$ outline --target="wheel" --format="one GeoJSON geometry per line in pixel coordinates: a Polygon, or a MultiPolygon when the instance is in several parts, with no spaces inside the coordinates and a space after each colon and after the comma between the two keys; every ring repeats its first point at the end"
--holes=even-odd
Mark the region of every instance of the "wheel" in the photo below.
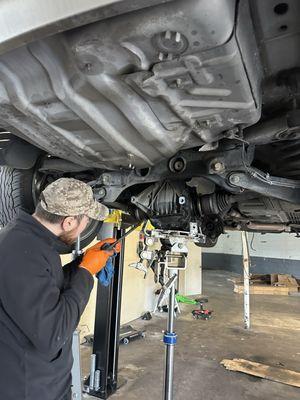
{"type": "MultiPolygon", "coordinates": [[[[103,223],[100,221],[94,220],[90,220],[85,230],[83,232],[82,231],[80,245],[81,243],[81,250],[82,249],[88,246],[96,237],[103,223]]],[[[59,249],[58,249],[60,254],[68,254],[72,252],[75,248],[75,242],[74,245],[69,246],[61,242],[59,249]]]]}
{"type": "Polygon", "coordinates": [[[124,345],[128,345],[130,341],[129,338],[124,338],[122,341],[124,345]]]}
{"type": "MultiPolygon", "coordinates": [[[[48,174],[39,174],[36,168],[28,170],[20,170],[5,166],[0,166],[0,226],[3,227],[11,221],[15,216],[18,210],[22,209],[30,214],[34,212],[35,206],[41,192],[50,182],[56,180],[52,177],[46,175],[48,174]]],[[[81,248],[85,247],[93,241],[100,229],[102,222],[94,220],[91,220],[87,227],[81,236],[81,248]]],[[[71,252],[74,246],[67,246],[62,243],[59,252],[62,254],[66,254],[71,252]]]]}
{"type": "Polygon", "coordinates": [[[32,192],[33,174],[32,170],[20,170],[4,166],[0,168],[0,225],[3,227],[12,220],[20,208],[29,213],[34,212],[34,206],[32,192]]]}

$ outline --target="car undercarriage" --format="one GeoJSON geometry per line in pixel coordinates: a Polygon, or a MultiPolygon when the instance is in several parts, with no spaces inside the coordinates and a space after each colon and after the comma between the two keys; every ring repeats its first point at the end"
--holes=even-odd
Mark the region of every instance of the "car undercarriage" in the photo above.
{"type": "Polygon", "coordinates": [[[0,164],[23,170],[34,169],[33,191],[37,200],[40,190],[49,182],[62,176],[72,176],[90,183],[98,200],[113,208],[121,209],[137,220],[149,219],[159,229],[188,230],[191,221],[196,222],[207,240],[200,246],[213,246],[220,234],[229,229],[263,232],[300,232],[300,111],[299,107],[300,83],[300,45],[299,26],[300,4],[294,0],[283,2],[251,0],[175,0],[136,5],[133,11],[131,1],[124,1],[120,13],[88,23],[85,19],[81,26],[29,41],[22,46],[2,52],[0,56],[0,164]]]}

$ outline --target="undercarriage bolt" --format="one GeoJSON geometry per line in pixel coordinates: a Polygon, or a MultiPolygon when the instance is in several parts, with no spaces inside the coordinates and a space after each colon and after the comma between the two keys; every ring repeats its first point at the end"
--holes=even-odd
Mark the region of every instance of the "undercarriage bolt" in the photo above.
{"type": "Polygon", "coordinates": [[[107,175],[102,175],[102,183],[104,184],[108,184],[109,182],[109,176],[107,175]]]}
{"type": "Polygon", "coordinates": [[[104,188],[99,188],[98,192],[98,196],[101,198],[105,197],[106,193],[106,189],[104,188]]]}
{"type": "Polygon", "coordinates": [[[159,60],[162,61],[163,61],[164,57],[164,55],[161,51],[158,56],[159,60]]]}
{"type": "Polygon", "coordinates": [[[240,181],[240,177],[237,175],[233,175],[235,174],[231,175],[230,175],[229,179],[230,183],[235,184],[235,185],[239,183],[240,181]]]}
{"type": "Polygon", "coordinates": [[[182,81],[183,82],[181,78],[177,78],[176,81],[176,85],[179,89],[182,85],[182,81]]]}
{"type": "Polygon", "coordinates": [[[153,246],[154,244],[154,238],[150,237],[146,237],[145,240],[145,244],[148,246],[153,246]]]}
{"type": "Polygon", "coordinates": [[[165,38],[167,39],[171,39],[171,30],[170,32],[169,30],[165,32],[165,38]]]}
{"type": "Polygon", "coordinates": [[[180,196],[179,199],[179,204],[183,205],[184,203],[185,205],[186,200],[187,199],[183,196],[180,196]]]}
{"type": "Polygon", "coordinates": [[[223,170],[224,170],[225,167],[223,163],[221,162],[216,162],[211,165],[213,166],[211,166],[214,171],[219,172],[223,170]]]}
{"type": "Polygon", "coordinates": [[[87,72],[91,71],[92,67],[92,64],[90,63],[86,63],[85,66],[86,71],[89,71],[87,72]]]}
{"type": "Polygon", "coordinates": [[[172,172],[178,173],[183,172],[186,166],[186,162],[184,158],[180,157],[175,157],[171,159],[169,163],[169,167],[172,172]]]}

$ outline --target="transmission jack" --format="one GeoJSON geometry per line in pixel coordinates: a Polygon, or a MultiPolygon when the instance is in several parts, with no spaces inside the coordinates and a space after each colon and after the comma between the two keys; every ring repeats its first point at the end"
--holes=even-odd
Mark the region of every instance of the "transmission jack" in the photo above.
{"type": "Polygon", "coordinates": [[[140,261],[130,264],[130,266],[142,271],[145,278],[149,269],[153,270],[155,282],[161,283],[161,288],[155,308],[155,310],[160,309],[164,301],[168,298],[168,311],[167,328],[164,333],[163,340],[166,346],[163,400],[173,400],[173,382],[174,360],[174,351],[177,340],[177,335],[174,329],[174,320],[176,316],[175,307],[179,311],[175,296],[175,287],[178,280],[178,271],[187,269],[187,262],[188,250],[187,243],[190,241],[196,243],[205,243],[206,237],[202,233],[201,229],[196,222],[190,222],[190,231],[184,231],[162,230],[156,229],[149,231],[143,230],[140,235],[139,250],[140,261]],[[159,239],[160,245],[158,249],[152,250],[148,249],[159,239]]]}

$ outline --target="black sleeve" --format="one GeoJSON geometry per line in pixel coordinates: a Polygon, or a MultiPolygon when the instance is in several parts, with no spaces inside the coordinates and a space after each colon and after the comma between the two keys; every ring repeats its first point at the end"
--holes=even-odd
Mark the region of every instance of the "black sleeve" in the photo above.
{"type": "Polygon", "coordinates": [[[77,272],[79,266],[82,260],[83,256],[84,255],[80,255],[70,262],[64,265],[62,269],[63,269],[64,281],[64,289],[67,289],[72,283],[74,276],[77,272]]]}
{"type": "Polygon", "coordinates": [[[93,277],[88,271],[82,268],[76,268],[64,290],[60,291],[51,275],[49,263],[41,257],[30,252],[24,251],[21,262],[18,252],[10,254],[9,261],[11,267],[2,271],[0,283],[1,291],[1,299],[5,310],[36,348],[50,360],[57,354],[67,339],[71,337],[79,322],[80,317],[88,301],[93,285],[93,277]]]}

